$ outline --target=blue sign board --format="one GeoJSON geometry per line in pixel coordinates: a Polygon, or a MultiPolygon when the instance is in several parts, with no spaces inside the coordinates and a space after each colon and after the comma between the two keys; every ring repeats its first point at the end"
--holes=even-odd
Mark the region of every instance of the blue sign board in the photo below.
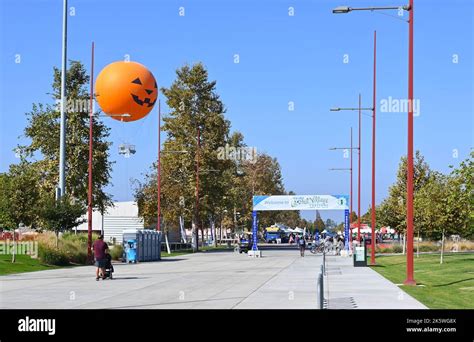
{"type": "Polygon", "coordinates": [[[349,196],[345,195],[276,195],[272,196],[253,196],[253,210],[257,211],[290,210],[342,210],[349,209],[348,204],[349,196]]]}
{"type": "Polygon", "coordinates": [[[252,250],[254,251],[258,250],[257,244],[258,232],[258,226],[257,211],[253,211],[252,214],[253,219],[252,234],[253,232],[252,237],[253,241],[252,250]]]}
{"type": "Polygon", "coordinates": [[[345,211],[344,226],[345,244],[345,250],[349,250],[350,227],[349,218],[349,210],[346,209],[345,211]]]}

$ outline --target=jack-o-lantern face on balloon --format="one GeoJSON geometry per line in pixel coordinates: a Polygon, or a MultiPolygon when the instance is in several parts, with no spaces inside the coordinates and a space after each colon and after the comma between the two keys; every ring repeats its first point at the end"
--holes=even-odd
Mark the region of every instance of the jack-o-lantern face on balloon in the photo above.
{"type": "Polygon", "coordinates": [[[141,119],[151,111],[157,99],[158,93],[157,83],[153,75],[147,68],[140,64],[135,62],[115,62],[106,66],[100,73],[96,82],[96,97],[101,109],[115,119],[126,121],[133,121],[141,119]],[[122,114],[129,114],[129,116],[119,116],[122,114]]]}

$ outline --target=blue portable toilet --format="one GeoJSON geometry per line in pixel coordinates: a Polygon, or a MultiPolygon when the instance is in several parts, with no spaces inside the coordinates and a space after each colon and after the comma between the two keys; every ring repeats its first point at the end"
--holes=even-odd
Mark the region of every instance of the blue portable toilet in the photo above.
{"type": "Polygon", "coordinates": [[[145,261],[150,261],[152,260],[151,251],[151,242],[152,244],[151,238],[151,234],[150,230],[146,230],[144,231],[145,243],[145,261]]]}
{"type": "Polygon", "coordinates": [[[154,230],[140,229],[127,229],[123,231],[123,242],[125,258],[128,262],[128,257],[127,253],[130,248],[128,241],[134,241],[134,253],[134,262],[152,261],[161,260],[161,241],[162,233],[154,230]]]}
{"type": "Polygon", "coordinates": [[[136,263],[137,261],[137,243],[136,239],[130,239],[126,241],[125,245],[125,249],[126,259],[127,263],[132,263],[130,262],[136,263]]]}

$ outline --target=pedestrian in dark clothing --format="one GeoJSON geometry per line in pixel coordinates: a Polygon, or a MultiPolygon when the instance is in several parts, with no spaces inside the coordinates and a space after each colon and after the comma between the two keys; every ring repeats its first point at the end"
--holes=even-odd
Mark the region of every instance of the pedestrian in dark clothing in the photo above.
{"type": "Polygon", "coordinates": [[[306,242],[304,238],[305,237],[301,237],[298,242],[301,257],[304,257],[304,254],[306,246],[306,242]]]}
{"type": "Polygon", "coordinates": [[[103,240],[103,235],[100,235],[97,240],[93,243],[92,249],[93,249],[95,261],[95,266],[97,267],[96,274],[96,280],[97,282],[101,276],[104,280],[105,278],[105,268],[107,263],[107,259],[106,255],[108,251],[108,245],[103,240]],[[99,273],[100,271],[100,275],[99,277],[99,273]]]}

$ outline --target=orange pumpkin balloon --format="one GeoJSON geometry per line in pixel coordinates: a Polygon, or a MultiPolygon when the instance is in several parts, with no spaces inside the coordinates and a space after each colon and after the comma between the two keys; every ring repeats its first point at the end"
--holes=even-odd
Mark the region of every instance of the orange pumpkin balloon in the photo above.
{"type": "Polygon", "coordinates": [[[135,121],[144,117],[152,110],[158,95],[158,90],[156,81],[152,73],[146,67],[139,63],[119,61],[108,65],[102,70],[98,76],[95,84],[96,90],[96,98],[102,110],[116,120],[125,121],[135,121]],[[129,116],[119,116],[122,114],[129,114],[129,116]]]}

